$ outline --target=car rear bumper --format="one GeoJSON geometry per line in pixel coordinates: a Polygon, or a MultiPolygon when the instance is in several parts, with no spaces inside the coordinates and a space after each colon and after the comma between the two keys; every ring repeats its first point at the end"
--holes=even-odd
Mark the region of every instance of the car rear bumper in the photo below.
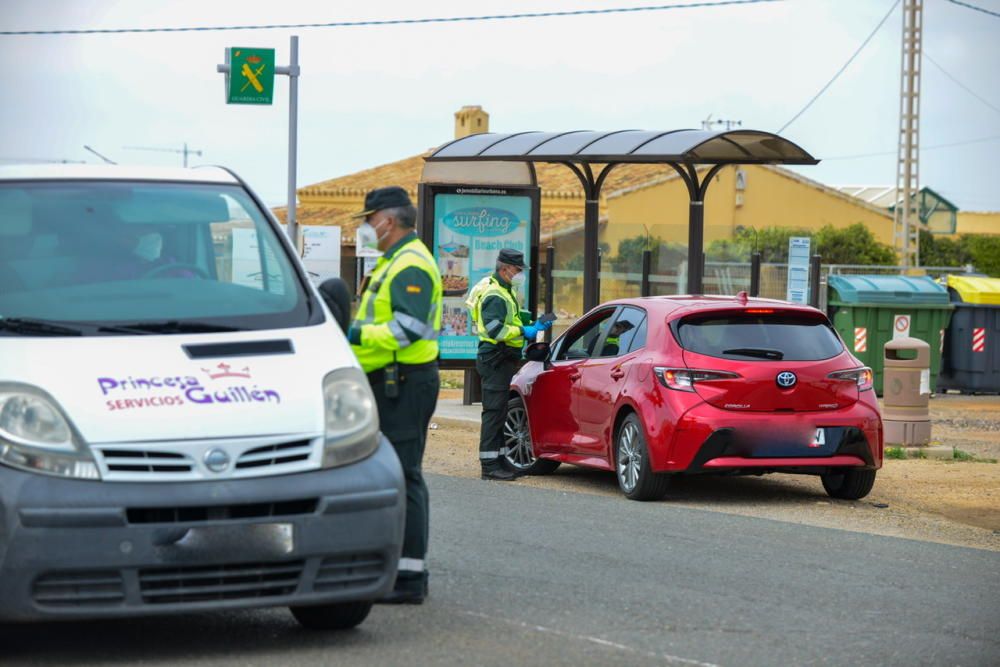
{"type": "Polygon", "coordinates": [[[655,470],[681,472],[728,472],[744,469],[748,472],[764,472],[773,471],[819,473],[831,467],[856,467],[876,469],[882,465],[882,423],[878,412],[861,401],[836,411],[785,413],[742,413],[717,408],[705,402],[686,412],[677,422],[665,446],[651,448],[652,465],[655,470]],[[813,434],[820,428],[824,429],[825,441],[823,445],[811,444],[813,434]]]}
{"type": "Polygon", "coordinates": [[[405,491],[400,465],[391,444],[383,437],[377,450],[370,458],[341,468],[281,476],[214,482],[166,483],[115,483],[61,479],[0,467],[0,621],[113,617],[140,614],[163,614],[242,607],[313,604],[379,598],[394,584],[403,534],[405,491]]]}

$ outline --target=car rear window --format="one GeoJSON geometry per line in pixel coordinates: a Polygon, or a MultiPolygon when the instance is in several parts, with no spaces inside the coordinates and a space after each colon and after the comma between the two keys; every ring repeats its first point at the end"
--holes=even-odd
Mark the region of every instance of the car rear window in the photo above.
{"type": "Polygon", "coordinates": [[[824,319],[794,314],[776,314],[759,316],[737,315],[709,316],[681,320],[673,329],[682,348],[696,353],[722,358],[747,361],[809,361],[827,359],[839,354],[845,349],[831,326],[824,319]]]}

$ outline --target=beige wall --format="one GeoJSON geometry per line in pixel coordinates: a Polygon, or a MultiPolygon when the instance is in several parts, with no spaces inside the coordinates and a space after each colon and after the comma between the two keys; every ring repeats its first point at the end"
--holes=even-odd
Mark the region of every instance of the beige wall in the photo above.
{"type": "Polygon", "coordinates": [[[956,234],[987,234],[996,235],[1000,234],[1000,212],[965,212],[959,211],[958,213],[956,234]]]}

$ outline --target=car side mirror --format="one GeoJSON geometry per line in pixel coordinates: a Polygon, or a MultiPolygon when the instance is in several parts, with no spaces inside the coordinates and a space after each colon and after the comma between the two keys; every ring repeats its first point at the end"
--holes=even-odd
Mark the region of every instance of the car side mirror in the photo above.
{"type": "Polygon", "coordinates": [[[550,349],[549,343],[545,342],[536,342],[528,345],[525,350],[525,358],[531,361],[542,362],[546,361],[549,355],[550,349]]]}
{"type": "Polygon", "coordinates": [[[343,278],[335,277],[327,280],[320,284],[318,288],[320,294],[342,331],[346,333],[350,325],[351,305],[351,294],[343,278]]]}

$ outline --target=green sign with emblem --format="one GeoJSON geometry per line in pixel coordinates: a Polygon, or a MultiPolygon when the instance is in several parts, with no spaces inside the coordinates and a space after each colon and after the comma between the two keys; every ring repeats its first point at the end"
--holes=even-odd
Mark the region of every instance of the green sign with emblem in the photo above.
{"type": "Polygon", "coordinates": [[[272,105],[275,73],[275,49],[231,47],[227,50],[230,69],[227,78],[227,104],[259,104],[272,105]]]}

